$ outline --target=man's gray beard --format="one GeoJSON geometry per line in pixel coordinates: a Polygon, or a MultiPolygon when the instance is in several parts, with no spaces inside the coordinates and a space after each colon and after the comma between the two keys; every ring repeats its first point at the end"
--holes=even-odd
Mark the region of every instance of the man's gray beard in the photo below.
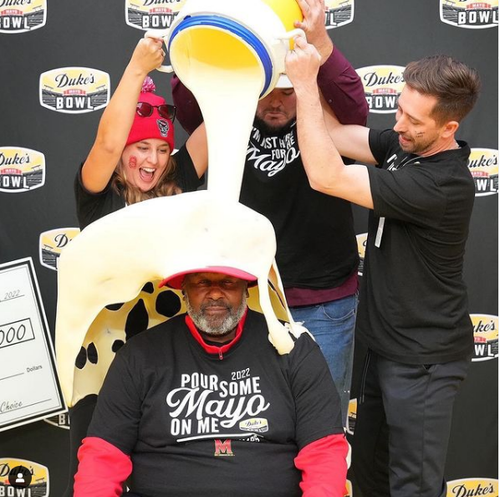
{"type": "Polygon", "coordinates": [[[206,317],[203,312],[211,304],[202,305],[199,312],[194,311],[186,294],[184,297],[187,312],[198,329],[208,335],[217,336],[223,336],[227,334],[236,327],[246,311],[246,296],[243,295],[241,304],[238,308],[234,310],[228,307],[229,313],[222,320],[215,316],[211,318],[206,317]]]}

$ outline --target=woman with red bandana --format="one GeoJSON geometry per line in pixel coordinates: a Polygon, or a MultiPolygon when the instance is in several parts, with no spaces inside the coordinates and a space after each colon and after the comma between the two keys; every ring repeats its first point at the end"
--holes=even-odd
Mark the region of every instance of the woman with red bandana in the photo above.
{"type": "Polygon", "coordinates": [[[148,73],[162,64],[164,57],[161,39],[143,38],[138,43],[126,68],[119,84],[101,118],[94,144],[88,156],[79,171],[75,183],[75,192],[78,218],[81,229],[103,216],[133,203],[155,197],[172,195],[195,190],[203,183],[201,179],[207,168],[208,158],[204,125],[200,126],[189,138],[184,146],[173,156],[175,107],[167,104],[163,98],[154,93],[155,86],[148,73]]]}

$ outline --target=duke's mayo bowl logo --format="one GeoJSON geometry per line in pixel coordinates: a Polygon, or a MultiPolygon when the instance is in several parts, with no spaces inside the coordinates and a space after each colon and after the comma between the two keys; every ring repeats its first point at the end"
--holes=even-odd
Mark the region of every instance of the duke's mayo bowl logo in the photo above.
{"type": "Polygon", "coordinates": [[[46,24],[47,8],[46,0],[0,0],[0,33],[16,34],[35,30],[42,27],[46,24]]]}
{"type": "Polygon", "coordinates": [[[348,417],[347,428],[346,426],[347,431],[350,435],[354,435],[355,429],[356,420],[357,412],[357,399],[351,399],[349,402],[348,408],[348,412],[347,417],[348,417]]]}
{"type": "Polygon", "coordinates": [[[58,266],[58,259],[63,249],[72,239],[78,235],[80,231],[79,228],[60,228],[41,233],[39,240],[40,262],[42,265],[50,269],[57,270],[58,266]]]}
{"type": "Polygon", "coordinates": [[[440,18],[443,23],[450,24],[457,27],[469,29],[481,29],[493,27],[498,27],[498,0],[481,1],[473,0],[440,0],[440,18]]]}
{"type": "Polygon", "coordinates": [[[473,325],[474,339],[474,355],[471,361],[476,362],[490,360],[498,357],[498,316],[491,315],[471,314],[470,316],[473,325]]]}
{"type": "Polygon", "coordinates": [[[20,193],[36,189],[43,186],[45,182],[45,157],[43,153],[33,150],[25,148],[7,147],[0,147],[0,191],[8,193],[20,193]]]}
{"type": "Polygon", "coordinates": [[[44,419],[45,422],[53,426],[64,429],[69,430],[70,428],[70,419],[68,413],[66,412],[67,413],[62,413],[58,415],[47,418],[44,419]]]}
{"type": "Polygon", "coordinates": [[[458,497],[481,496],[489,496],[494,497],[498,496],[498,479],[480,478],[468,478],[466,479],[455,480],[447,482],[447,497],[458,497]]]}
{"type": "Polygon", "coordinates": [[[473,148],[469,157],[468,165],[475,182],[477,197],[498,194],[498,150],[490,149],[473,148]]]}
{"type": "Polygon", "coordinates": [[[126,22],[129,26],[139,29],[145,30],[156,29],[164,29],[169,28],[180,10],[187,0],[126,0],[125,8],[126,22]]]}
{"type": "Polygon", "coordinates": [[[398,99],[404,86],[404,82],[403,75],[404,67],[400,66],[380,65],[376,66],[369,66],[355,70],[360,77],[364,87],[366,100],[367,100],[370,112],[384,114],[392,113],[396,112],[398,99]]]}
{"type": "Polygon", "coordinates": [[[358,275],[363,276],[364,261],[367,242],[367,233],[362,233],[364,234],[359,234],[356,236],[358,248],[359,262],[358,271],[358,275]]]}
{"type": "Polygon", "coordinates": [[[262,433],[269,431],[268,420],[264,418],[250,418],[240,422],[239,425],[240,430],[247,431],[262,433]]]}
{"type": "Polygon", "coordinates": [[[331,29],[340,27],[353,21],[354,15],[354,0],[325,0],[325,25],[327,29],[331,29]]]}
{"type": "Polygon", "coordinates": [[[40,464],[27,460],[12,458],[0,458],[0,497],[49,497],[49,473],[48,468],[40,464]]]}
{"type": "Polygon", "coordinates": [[[39,86],[40,104],[48,109],[59,112],[72,114],[92,112],[105,107],[109,101],[110,93],[110,79],[108,74],[100,70],[83,67],[66,67],[51,70],[41,74],[39,86]]]}

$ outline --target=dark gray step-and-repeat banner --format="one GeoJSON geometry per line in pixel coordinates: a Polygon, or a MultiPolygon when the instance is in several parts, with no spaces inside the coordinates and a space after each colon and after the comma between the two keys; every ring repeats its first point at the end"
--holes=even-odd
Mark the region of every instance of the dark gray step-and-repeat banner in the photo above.
{"type": "MultiPolygon", "coordinates": [[[[62,250],[79,233],[73,194],[73,182],[77,169],[92,145],[99,120],[139,38],[147,29],[168,27],[183,1],[171,0],[0,0],[0,427],[0,495],[61,496],[66,485],[68,468],[69,423],[60,395],[51,343],[54,337],[57,290],[57,261],[62,250]],[[13,493],[12,478],[30,479],[24,494],[13,493]],[[37,392],[30,396],[33,402],[18,403],[9,392],[37,392]]],[[[498,495],[497,450],[498,378],[498,294],[497,290],[498,216],[498,0],[328,0],[325,20],[334,43],[349,59],[362,78],[370,108],[369,123],[370,127],[393,127],[397,98],[402,86],[402,69],[409,62],[434,53],[447,53],[478,69],[484,86],[477,106],[461,126],[458,138],[468,141],[472,149],[469,166],[476,183],[476,198],[465,263],[465,277],[470,293],[470,312],[475,332],[475,354],[470,372],[457,400],[446,474],[450,496],[498,495]]],[[[363,209],[354,208],[361,259],[364,254],[367,214],[363,209]]],[[[158,73],[153,75],[159,93],[171,102],[169,75],[158,73]]],[[[356,401],[350,401],[349,434],[355,430],[356,401]]],[[[177,123],[177,145],[184,142],[186,135],[177,123]]],[[[355,363],[353,392],[357,389],[360,363],[355,363]]],[[[361,497],[353,482],[349,481],[351,495],[361,497]]]]}

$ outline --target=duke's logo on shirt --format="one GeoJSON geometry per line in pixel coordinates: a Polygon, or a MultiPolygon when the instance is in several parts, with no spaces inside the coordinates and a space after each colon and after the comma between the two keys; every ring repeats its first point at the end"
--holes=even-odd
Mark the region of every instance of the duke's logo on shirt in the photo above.
{"type": "Polygon", "coordinates": [[[33,190],[43,186],[45,182],[45,157],[43,153],[31,149],[16,147],[0,147],[0,191],[8,193],[21,193],[33,190]]]}
{"type": "Polygon", "coordinates": [[[356,236],[357,242],[359,259],[358,274],[360,276],[364,275],[363,274],[364,263],[366,247],[367,243],[367,233],[363,233],[356,236]]]}
{"type": "Polygon", "coordinates": [[[219,439],[214,439],[215,445],[215,449],[214,456],[220,457],[221,456],[227,457],[228,456],[234,456],[234,453],[232,452],[231,443],[231,439],[227,439],[223,441],[219,439]]]}
{"type": "Polygon", "coordinates": [[[266,433],[269,429],[268,420],[264,418],[250,418],[252,419],[247,419],[240,422],[239,425],[240,430],[261,433],[266,433]]]}
{"type": "Polygon", "coordinates": [[[473,325],[474,337],[474,355],[471,361],[476,362],[490,360],[494,359],[498,357],[498,316],[492,315],[471,314],[470,317],[473,325]]]}
{"type": "Polygon", "coordinates": [[[47,467],[32,461],[8,457],[6,458],[0,458],[0,497],[48,497],[49,493],[49,472],[47,467]]]}
{"type": "Polygon", "coordinates": [[[350,435],[354,435],[356,422],[357,410],[357,399],[352,399],[349,401],[348,410],[348,419],[347,428],[346,426],[347,431],[350,435]]]}
{"type": "Polygon", "coordinates": [[[39,86],[39,92],[40,104],[44,107],[57,112],[73,114],[92,112],[105,107],[109,101],[110,93],[110,79],[108,74],[100,70],[83,67],[64,67],[45,72],[40,75],[39,86]]]}
{"type": "Polygon", "coordinates": [[[58,264],[58,259],[63,249],[74,237],[78,235],[80,231],[79,228],[60,228],[41,233],[39,240],[40,264],[50,269],[57,270],[58,264]]]}
{"type": "Polygon", "coordinates": [[[371,113],[387,114],[396,112],[398,99],[404,86],[404,82],[403,75],[404,67],[400,66],[380,65],[376,66],[369,66],[357,69],[356,70],[363,84],[366,98],[371,113]]]}
{"type": "Polygon", "coordinates": [[[327,29],[337,28],[350,23],[354,18],[354,0],[325,0],[325,25],[327,29]]]}
{"type": "Polygon", "coordinates": [[[458,497],[481,496],[489,496],[494,497],[498,496],[498,479],[480,478],[467,478],[447,482],[447,497],[458,497]]]}
{"type": "Polygon", "coordinates": [[[498,0],[479,1],[475,0],[440,0],[440,18],[442,22],[461,28],[472,29],[481,29],[493,27],[498,27],[498,0]]]}
{"type": "Polygon", "coordinates": [[[34,0],[24,1],[0,0],[0,33],[14,34],[32,31],[42,27],[46,24],[47,10],[47,0],[34,0]]]}
{"type": "Polygon", "coordinates": [[[184,5],[186,0],[126,0],[125,10],[126,14],[126,23],[130,26],[135,28],[144,30],[155,29],[164,29],[169,28],[180,10],[184,5]]]}
{"type": "Polygon", "coordinates": [[[484,196],[493,195],[498,193],[498,151],[493,149],[483,148],[473,148],[469,157],[468,166],[475,182],[477,197],[484,196]]]}

